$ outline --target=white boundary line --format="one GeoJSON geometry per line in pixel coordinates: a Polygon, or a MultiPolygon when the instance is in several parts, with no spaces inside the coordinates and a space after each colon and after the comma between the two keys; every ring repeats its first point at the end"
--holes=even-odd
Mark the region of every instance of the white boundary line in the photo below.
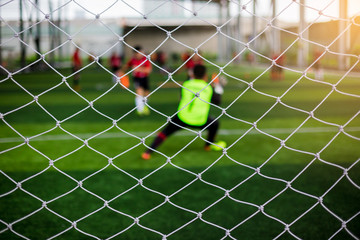
{"type": "MultiPolygon", "coordinates": [[[[31,141],[48,141],[71,140],[76,140],[75,138],[67,134],[61,134],[57,135],[40,136],[29,140],[31,141]]],[[[313,127],[309,128],[302,128],[297,131],[297,133],[322,133],[337,132],[340,130],[335,127],[313,127]]],[[[218,135],[229,136],[237,135],[241,135],[245,133],[248,129],[222,129],[218,131],[218,135]]],[[[291,133],[296,129],[292,128],[269,128],[265,129],[260,129],[269,134],[287,134],[291,133]]],[[[95,137],[98,139],[123,138],[129,138],[133,136],[122,133],[105,133],[95,137]]],[[[10,137],[8,138],[0,138],[0,143],[4,143],[23,142],[24,139],[17,137],[10,137]]],[[[82,139],[87,139],[93,137],[97,133],[86,133],[84,134],[78,134],[77,136],[82,139]]],[[[143,137],[148,136],[152,132],[131,132],[130,133],[139,137],[143,137]]],[[[181,131],[175,134],[181,136],[190,136],[195,135],[193,132],[185,131],[181,131]]],[[[360,131],[360,127],[346,127],[344,131],[349,132],[355,132],[360,131]]],[[[255,130],[251,130],[248,134],[254,135],[263,134],[255,130]]]]}

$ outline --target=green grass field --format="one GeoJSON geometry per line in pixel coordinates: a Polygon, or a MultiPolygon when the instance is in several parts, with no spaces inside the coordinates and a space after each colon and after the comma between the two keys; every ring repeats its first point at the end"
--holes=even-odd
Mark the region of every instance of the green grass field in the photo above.
{"type": "MultiPolygon", "coordinates": [[[[232,239],[273,239],[289,228],[279,239],[315,239],[328,239],[339,231],[333,239],[352,239],[360,237],[360,158],[359,78],[328,74],[322,84],[296,73],[286,72],[284,81],[270,81],[268,73],[262,74],[264,69],[245,66],[230,66],[224,69],[228,79],[221,105],[226,114],[220,108],[212,107],[211,114],[220,117],[220,132],[217,138],[228,142],[227,152],[204,152],[204,142],[196,133],[184,130],[169,138],[148,161],[141,160],[140,154],[150,144],[156,133],[177,110],[180,90],[171,81],[150,95],[148,102],[153,111],[150,116],[140,117],[135,113],[133,94],[118,86],[112,88],[111,76],[101,68],[91,67],[81,73],[81,97],[70,90],[59,75],[51,70],[41,73],[15,74],[12,79],[3,76],[0,85],[0,155],[0,239],[44,239],[54,237],[58,239],[161,239],[165,236],[169,239],[232,239]],[[254,80],[253,89],[249,89],[246,83],[254,80]],[[258,130],[250,128],[255,121],[258,130]],[[344,132],[338,131],[340,125],[344,126],[344,132]],[[30,139],[27,145],[22,137],[30,139]],[[308,118],[311,110],[315,117],[308,118]],[[342,228],[342,221],[346,221],[346,227],[342,228]],[[323,203],[319,202],[318,197],[323,197],[323,203]],[[336,84],[336,92],[330,84],[336,84]],[[320,159],[314,156],[319,152],[320,159]]],[[[155,71],[150,77],[153,90],[165,81],[167,77],[155,71]]],[[[185,79],[185,72],[173,74],[173,80],[180,83],[185,79]]],[[[59,70],[65,76],[70,75],[70,70],[59,70]]],[[[217,71],[212,66],[208,72],[217,71]]]]}

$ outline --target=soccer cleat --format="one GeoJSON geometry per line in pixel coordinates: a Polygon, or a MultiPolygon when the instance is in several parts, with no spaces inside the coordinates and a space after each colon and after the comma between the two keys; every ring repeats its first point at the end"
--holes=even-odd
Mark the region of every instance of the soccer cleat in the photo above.
{"type": "Polygon", "coordinates": [[[143,112],[141,112],[137,110],[136,112],[138,116],[142,117],[144,115],[143,112]]]}
{"type": "Polygon", "coordinates": [[[144,160],[149,160],[151,157],[150,153],[144,152],[143,154],[142,152],[141,158],[144,160]]]}
{"type": "Polygon", "coordinates": [[[218,141],[211,145],[207,145],[203,148],[207,151],[221,151],[225,148],[226,148],[227,145],[225,141],[218,141]]]}
{"type": "Polygon", "coordinates": [[[143,113],[142,111],[143,115],[147,115],[145,116],[150,115],[150,111],[148,107],[146,106],[144,106],[143,113]]]}

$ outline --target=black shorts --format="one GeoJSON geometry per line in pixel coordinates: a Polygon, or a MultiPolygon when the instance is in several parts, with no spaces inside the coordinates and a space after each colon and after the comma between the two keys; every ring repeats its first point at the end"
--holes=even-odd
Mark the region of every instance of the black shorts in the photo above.
{"type": "Polygon", "coordinates": [[[170,135],[175,132],[182,129],[182,127],[192,128],[203,129],[207,128],[208,129],[213,132],[214,132],[214,137],[219,125],[218,121],[214,118],[210,116],[208,117],[207,122],[203,125],[199,126],[195,126],[187,124],[180,120],[178,116],[176,114],[171,120],[171,121],[163,131],[163,132],[166,136],[170,135]]]}
{"type": "Polygon", "coordinates": [[[149,85],[149,81],[148,77],[144,77],[140,78],[138,77],[134,77],[134,81],[135,89],[136,89],[140,87],[144,89],[145,90],[150,90],[149,85]]]}

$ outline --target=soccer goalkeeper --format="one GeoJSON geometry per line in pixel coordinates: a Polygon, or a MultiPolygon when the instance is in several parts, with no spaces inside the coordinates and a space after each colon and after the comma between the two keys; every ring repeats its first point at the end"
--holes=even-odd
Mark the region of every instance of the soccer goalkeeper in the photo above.
{"type": "Polygon", "coordinates": [[[146,160],[150,159],[152,151],[158,147],[165,139],[183,127],[187,127],[203,129],[208,129],[208,140],[205,144],[205,150],[209,151],[212,150],[222,150],[222,148],[226,146],[225,142],[221,141],[218,142],[213,145],[217,132],[219,125],[218,121],[209,115],[210,107],[209,103],[213,100],[213,104],[218,104],[215,100],[220,98],[214,98],[213,89],[207,82],[206,68],[202,65],[196,65],[193,70],[193,79],[184,82],[181,92],[181,99],[178,107],[178,111],[177,115],[173,117],[169,123],[157,136],[149,148],[142,154],[142,158],[146,160]]]}

